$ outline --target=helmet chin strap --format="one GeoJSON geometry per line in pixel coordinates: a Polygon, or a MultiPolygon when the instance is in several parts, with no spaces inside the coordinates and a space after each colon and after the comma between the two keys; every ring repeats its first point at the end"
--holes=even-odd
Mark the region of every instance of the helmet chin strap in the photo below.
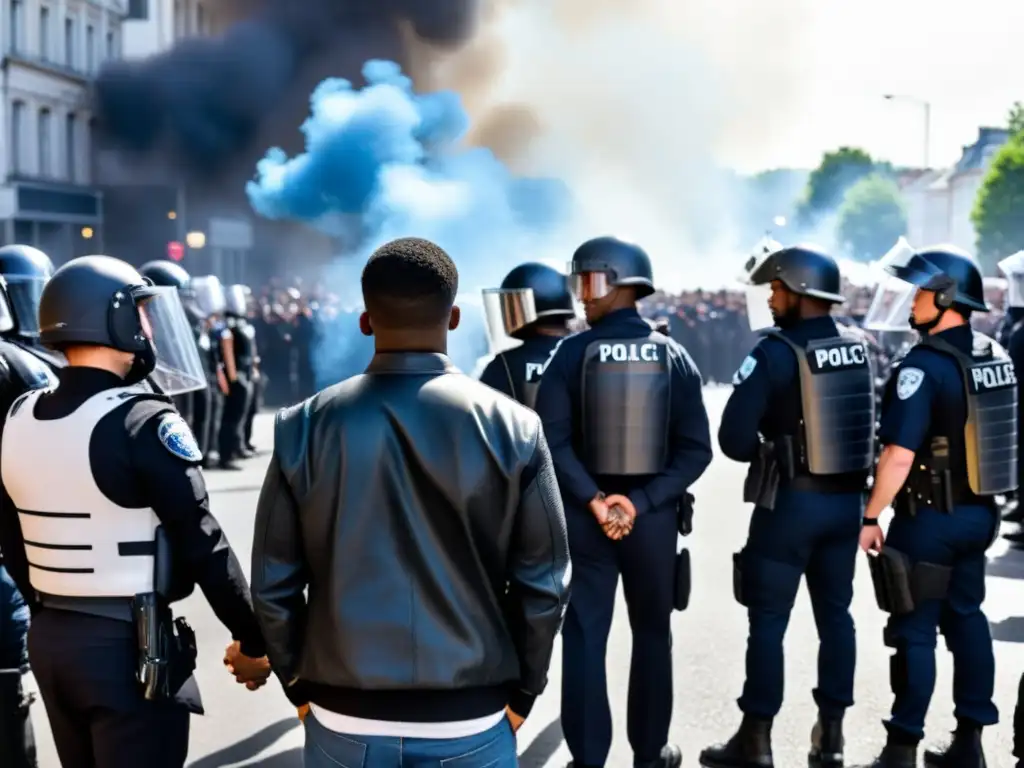
{"type": "Polygon", "coordinates": [[[936,316],[931,320],[921,323],[917,323],[912,320],[910,324],[912,329],[924,335],[929,334],[939,323],[948,309],[948,308],[939,308],[936,316]]]}

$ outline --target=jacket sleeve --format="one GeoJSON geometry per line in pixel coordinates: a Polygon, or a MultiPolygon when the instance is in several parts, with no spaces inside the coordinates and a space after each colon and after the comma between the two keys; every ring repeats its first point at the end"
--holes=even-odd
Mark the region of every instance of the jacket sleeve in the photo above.
{"type": "Polygon", "coordinates": [[[29,608],[11,578],[1,566],[0,569],[0,670],[22,669],[28,665],[27,635],[29,624],[29,608]]]}
{"type": "Polygon", "coordinates": [[[251,573],[254,610],[263,633],[269,661],[287,691],[295,683],[306,625],[307,606],[305,592],[309,579],[303,547],[298,506],[295,496],[282,469],[281,453],[289,457],[296,444],[295,428],[303,423],[305,416],[300,407],[279,412],[275,426],[275,448],[260,492],[255,519],[251,573]]]}
{"type": "Polygon", "coordinates": [[[520,680],[510,693],[509,707],[523,717],[528,715],[534,700],[545,689],[555,639],[560,629],[569,598],[571,568],[565,519],[550,453],[543,433],[538,425],[538,435],[532,456],[522,475],[520,500],[513,528],[513,536],[508,565],[509,588],[506,605],[506,620],[511,632],[520,662],[520,680]]]}
{"type": "Polygon", "coordinates": [[[576,453],[573,446],[574,428],[573,422],[574,406],[571,393],[571,372],[575,367],[576,358],[574,337],[563,338],[552,352],[541,379],[536,402],[536,411],[543,423],[544,432],[550,443],[550,451],[556,463],[558,478],[562,492],[568,500],[585,509],[600,491],[596,482],[591,476],[576,453]]]}

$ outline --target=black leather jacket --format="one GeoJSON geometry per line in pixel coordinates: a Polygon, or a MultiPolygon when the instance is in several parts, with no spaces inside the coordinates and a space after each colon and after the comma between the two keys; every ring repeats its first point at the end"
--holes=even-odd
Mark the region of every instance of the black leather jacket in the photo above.
{"type": "Polygon", "coordinates": [[[431,353],[376,354],[365,374],[348,379],[277,415],[275,449],[256,512],[251,591],[271,662],[293,703],[313,702],[329,710],[356,717],[403,722],[455,721],[490,715],[508,704],[523,716],[545,687],[553,646],[568,601],[570,564],[564,516],[549,451],[537,415],[457,370],[445,356],[431,353]]]}

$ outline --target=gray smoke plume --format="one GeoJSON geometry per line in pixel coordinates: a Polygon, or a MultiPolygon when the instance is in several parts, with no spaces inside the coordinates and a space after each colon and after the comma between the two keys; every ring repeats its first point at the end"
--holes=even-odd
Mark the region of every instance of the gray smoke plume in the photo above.
{"type": "Polygon", "coordinates": [[[296,140],[296,119],[305,113],[311,88],[325,76],[351,77],[358,82],[361,65],[370,57],[406,62],[405,28],[410,28],[416,37],[446,50],[472,36],[477,15],[478,0],[222,0],[212,9],[220,20],[234,20],[220,36],[184,40],[165,53],[140,61],[118,61],[106,66],[97,79],[94,98],[101,145],[124,154],[149,158],[158,157],[186,171],[197,180],[215,181],[249,166],[240,178],[251,176],[251,160],[272,144],[287,146],[296,140]]]}

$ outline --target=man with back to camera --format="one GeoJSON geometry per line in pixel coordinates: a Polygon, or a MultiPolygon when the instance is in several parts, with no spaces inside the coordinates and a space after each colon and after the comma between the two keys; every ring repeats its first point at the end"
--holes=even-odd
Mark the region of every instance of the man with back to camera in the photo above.
{"type": "Polygon", "coordinates": [[[459,325],[458,272],[446,252],[428,241],[408,237],[384,245],[369,258],[361,278],[366,311],[359,318],[361,333],[374,338],[376,353],[366,372],[336,384],[276,416],[274,450],[257,507],[252,565],[254,603],[274,669],[304,721],[306,768],[335,768],[338,764],[380,768],[443,764],[505,768],[517,765],[514,733],[545,686],[553,647],[568,599],[570,566],[564,519],[551,459],[537,415],[454,368],[446,355],[448,332],[459,325]]]}
{"type": "Polygon", "coordinates": [[[887,383],[879,429],[881,452],[859,542],[870,555],[871,572],[880,608],[890,614],[882,640],[890,650],[890,682],[893,698],[886,743],[871,768],[914,768],[936,679],[935,651],[938,631],[942,633],[954,664],[952,691],[957,729],[946,749],[925,751],[924,764],[930,768],[985,768],[982,728],[997,724],[998,712],[994,702],[995,662],[990,626],[984,613],[986,553],[999,528],[995,496],[1018,488],[1017,381],[1012,362],[995,342],[970,328],[972,312],[987,312],[981,271],[972,257],[950,245],[892,254],[882,265],[913,298],[907,321],[920,337],[887,383]],[[895,511],[886,536],[882,532],[877,518],[889,506],[895,511]]]}
{"type": "Polygon", "coordinates": [[[738,704],[743,716],[739,729],[725,743],[702,750],[700,764],[712,768],[772,768],[771,729],[784,701],[784,637],[802,578],[806,580],[819,637],[818,683],[812,694],[820,714],[812,730],[809,764],[812,768],[843,768],[843,716],[853,703],[856,639],[850,607],[866,483],[874,456],[874,382],[865,346],[858,338],[849,336],[831,317],[832,307],[843,302],[838,262],[812,245],[770,248],[751,258],[745,267],[747,284],[765,291],[766,306],[757,307],[759,297],[748,298],[751,329],[765,334],[733,377],[733,391],[722,414],[718,441],[725,456],[750,465],[742,498],[753,505],[746,544],[734,557],[734,598],[747,609],[749,629],[745,659],[746,678],[738,704]],[[758,324],[758,309],[770,309],[771,317],[758,324]]]}
{"type": "Polygon", "coordinates": [[[256,688],[270,675],[244,575],[210,508],[193,435],[169,399],[140,385],[149,378],[173,395],[205,382],[185,314],[173,289],[153,287],[128,263],[101,255],[72,260],[57,270],[42,292],[39,313],[41,342],[64,353],[70,363],[59,372],[60,386],[33,390],[14,401],[4,425],[0,450],[0,539],[8,570],[33,611],[28,650],[63,768],[182,768],[187,756],[190,713],[203,711],[192,677],[195,650],[187,625],[172,619],[170,604],[187,596],[198,583],[217,616],[239,642],[229,647],[228,656],[237,680],[256,688]],[[156,633],[168,641],[158,650],[148,640],[156,633]],[[153,339],[162,341],[159,360],[153,339]],[[183,644],[176,653],[172,634],[183,644]]]}
{"type": "Polygon", "coordinates": [[[606,650],[620,573],[629,613],[633,639],[627,712],[627,731],[636,766],[644,768],[677,768],[683,760],[679,748],[667,742],[673,706],[670,616],[674,607],[683,609],[689,593],[689,563],[685,551],[677,556],[677,532],[688,533],[688,488],[704,473],[712,458],[708,420],[703,402],[701,374],[681,345],[652,328],[637,312],[637,301],[654,293],[651,259],[640,246],[609,236],[583,242],[572,257],[570,284],[585,310],[590,329],[561,340],[543,373],[536,406],[549,440],[565,508],[576,577],[563,633],[562,726],[576,768],[604,766],[611,744],[612,726],[606,679],[606,650]]]}

